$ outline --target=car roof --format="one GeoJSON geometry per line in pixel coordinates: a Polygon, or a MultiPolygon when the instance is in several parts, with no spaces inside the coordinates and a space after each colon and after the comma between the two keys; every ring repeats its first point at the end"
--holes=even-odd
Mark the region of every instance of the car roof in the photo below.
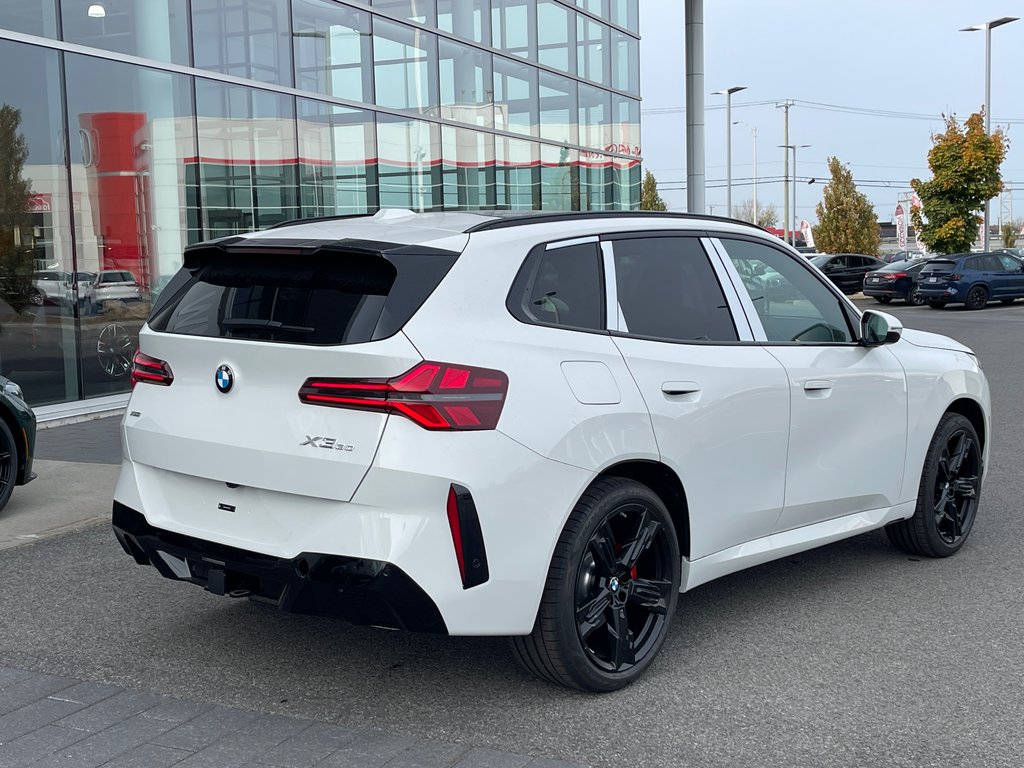
{"type": "Polygon", "coordinates": [[[520,211],[450,211],[416,212],[405,209],[382,209],[376,213],[302,220],[279,224],[269,229],[237,236],[244,239],[336,240],[343,239],[358,239],[399,244],[434,244],[441,247],[441,241],[453,238],[465,239],[466,235],[478,232],[537,224],[607,220],[649,219],[653,218],[713,225],[719,223],[749,228],[760,233],[769,233],[755,225],[729,218],[670,212],[634,211],[590,211],[568,212],[520,211]]]}

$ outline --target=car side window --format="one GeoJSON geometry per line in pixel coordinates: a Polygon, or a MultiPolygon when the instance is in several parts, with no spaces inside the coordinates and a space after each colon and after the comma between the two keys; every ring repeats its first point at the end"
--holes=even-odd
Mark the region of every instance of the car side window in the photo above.
{"type": "Polygon", "coordinates": [[[840,299],[821,282],[816,275],[788,253],[770,246],[745,240],[722,238],[721,242],[740,275],[743,286],[746,290],[760,319],[769,342],[792,342],[812,344],[831,343],[850,343],[855,339],[840,299]]]}
{"type": "Polygon", "coordinates": [[[631,237],[612,240],[618,301],[622,326],[619,330],[630,335],[677,341],[738,341],[738,335],[728,304],[711,263],[699,240],[693,237],[631,237]]]}
{"type": "Polygon", "coordinates": [[[514,282],[507,303],[508,309],[516,318],[525,323],[588,330],[605,330],[604,288],[600,248],[597,242],[560,247],[539,246],[530,252],[514,282]]]}
{"type": "Polygon", "coordinates": [[[1005,270],[1003,264],[997,256],[989,254],[982,257],[982,262],[985,270],[988,271],[1000,272],[1005,270]]]}
{"type": "Polygon", "coordinates": [[[975,256],[966,260],[964,269],[976,271],[985,271],[986,267],[981,257],[975,256]]]}
{"type": "Polygon", "coordinates": [[[1021,262],[1008,255],[999,255],[999,259],[1003,266],[1003,271],[1014,272],[1019,272],[1023,271],[1021,262]]]}

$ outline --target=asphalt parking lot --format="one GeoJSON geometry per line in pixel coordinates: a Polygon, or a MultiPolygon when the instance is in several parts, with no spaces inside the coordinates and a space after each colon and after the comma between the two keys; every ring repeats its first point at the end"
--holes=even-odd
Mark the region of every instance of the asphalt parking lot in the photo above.
{"type": "MultiPolygon", "coordinates": [[[[161,579],[152,569],[137,567],[123,554],[105,524],[94,525],[0,552],[0,665],[273,715],[282,715],[598,766],[1021,766],[1024,758],[1024,561],[1019,552],[1024,535],[1020,498],[1024,497],[1024,377],[1024,305],[967,312],[863,303],[900,316],[907,326],[947,334],[975,348],[992,385],[994,417],[992,459],[977,525],[959,556],[943,561],[918,560],[895,552],[879,531],[720,579],[682,596],[671,636],[649,674],[627,690],[599,697],[570,693],[538,682],[517,667],[502,639],[433,637],[353,627],[329,620],[289,616],[243,601],[231,601],[161,579]]],[[[869,457],[851,472],[870,472],[869,457]]]]}

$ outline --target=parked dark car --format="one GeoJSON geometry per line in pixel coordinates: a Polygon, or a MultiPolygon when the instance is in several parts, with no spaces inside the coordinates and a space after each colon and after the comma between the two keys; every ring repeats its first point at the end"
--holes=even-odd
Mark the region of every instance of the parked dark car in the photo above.
{"type": "Polygon", "coordinates": [[[1005,253],[965,253],[938,258],[928,262],[921,273],[919,284],[919,295],[933,308],[941,308],[951,303],[963,303],[967,309],[982,309],[990,300],[998,300],[1010,305],[1015,299],[1024,297],[1024,260],[1005,253]]]}
{"type": "Polygon", "coordinates": [[[21,390],[16,384],[5,377],[0,376],[0,511],[4,508],[11,496],[15,486],[25,484],[35,477],[32,471],[32,460],[35,444],[36,422],[34,414],[25,401],[21,390]]]}
{"type": "Polygon", "coordinates": [[[862,291],[865,276],[869,272],[877,270],[885,266],[884,262],[877,258],[871,256],[856,254],[835,254],[833,255],[821,255],[810,259],[811,263],[818,267],[836,286],[846,294],[853,294],[862,291]]]}
{"type": "Polygon", "coordinates": [[[923,260],[914,261],[897,261],[867,274],[864,281],[863,293],[874,298],[880,303],[887,304],[894,299],[901,299],[914,306],[925,304],[920,295],[918,285],[921,271],[928,262],[923,260]]]}

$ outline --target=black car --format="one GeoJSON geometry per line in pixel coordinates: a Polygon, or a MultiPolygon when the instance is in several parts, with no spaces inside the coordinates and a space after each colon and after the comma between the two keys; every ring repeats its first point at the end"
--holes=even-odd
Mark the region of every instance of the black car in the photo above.
{"type": "Polygon", "coordinates": [[[872,256],[857,254],[835,254],[814,257],[809,261],[817,267],[841,290],[847,295],[857,293],[862,290],[866,274],[884,267],[886,263],[872,256]]]}
{"type": "Polygon", "coordinates": [[[916,306],[924,304],[924,299],[920,296],[918,285],[922,269],[927,264],[927,260],[893,262],[866,275],[863,290],[865,295],[875,298],[879,303],[887,304],[894,298],[903,300],[912,305],[916,306]]]}
{"type": "Polygon", "coordinates": [[[16,485],[24,485],[35,477],[32,471],[32,458],[35,445],[36,421],[35,416],[30,407],[26,404],[21,390],[15,383],[0,375],[0,511],[4,508],[11,496],[16,485]]]}

